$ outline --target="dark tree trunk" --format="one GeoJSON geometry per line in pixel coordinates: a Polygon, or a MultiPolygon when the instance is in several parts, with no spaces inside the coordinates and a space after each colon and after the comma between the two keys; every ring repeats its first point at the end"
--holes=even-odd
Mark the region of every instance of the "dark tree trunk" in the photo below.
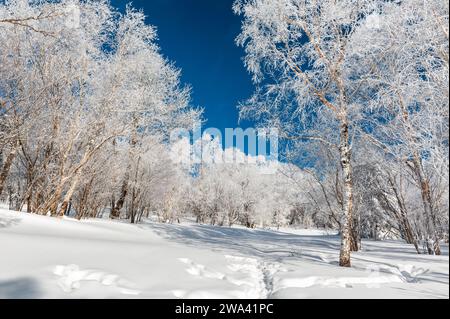
{"type": "Polygon", "coordinates": [[[120,217],[120,212],[124,205],[126,197],[128,193],[129,179],[129,175],[128,171],[125,175],[124,179],[122,184],[121,191],[119,198],[115,204],[113,206],[111,213],[111,218],[116,219],[120,217]]]}
{"type": "Polygon", "coordinates": [[[10,171],[12,165],[17,153],[17,147],[14,147],[10,152],[6,158],[5,162],[4,163],[2,168],[1,166],[0,177],[0,195],[1,195],[4,189],[4,185],[6,184],[6,181],[10,171]]]}

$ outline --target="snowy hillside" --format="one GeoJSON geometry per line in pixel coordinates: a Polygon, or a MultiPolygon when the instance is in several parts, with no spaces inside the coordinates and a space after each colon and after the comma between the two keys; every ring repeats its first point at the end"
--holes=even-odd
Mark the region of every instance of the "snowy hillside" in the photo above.
{"type": "Polygon", "coordinates": [[[171,225],[148,222],[136,225],[100,220],[77,221],[70,219],[59,219],[0,210],[0,298],[352,298],[449,298],[449,270],[448,246],[443,246],[444,256],[417,255],[413,247],[397,242],[363,242],[363,251],[353,255],[353,269],[338,268],[339,240],[337,236],[319,231],[269,231],[195,225],[171,225]]]}

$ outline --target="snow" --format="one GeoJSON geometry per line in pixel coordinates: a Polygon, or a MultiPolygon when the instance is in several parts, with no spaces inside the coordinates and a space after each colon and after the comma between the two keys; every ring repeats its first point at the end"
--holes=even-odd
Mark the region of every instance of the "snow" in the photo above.
{"type": "Polygon", "coordinates": [[[449,268],[448,245],[443,246],[444,256],[417,255],[412,247],[399,241],[363,242],[363,251],[352,255],[353,267],[349,269],[338,267],[339,239],[335,234],[316,230],[283,229],[279,230],[253,230],[192,224],[173,225],[156,223],[151,221],[138,225],[102,220],[79,221],[68,218],[60,219],[0,210],[0,298],[362,298],[449,298],[449,268]]]}

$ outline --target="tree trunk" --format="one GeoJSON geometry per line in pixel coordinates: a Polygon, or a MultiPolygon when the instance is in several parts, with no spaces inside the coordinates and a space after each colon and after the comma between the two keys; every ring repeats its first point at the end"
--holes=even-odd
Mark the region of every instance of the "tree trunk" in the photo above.
{"type": "MultiPolygon", "coordinates": [[[[408,212],[403,198],[400,191],[397,187],[395,183],[393,178],[388,174],[388,181],[395,196],[399,209],[399,213],[396,212],[395,209],[391,208],[394,214],[398,221],[401,235],[405,241],[409,244],[413,244],[418,254],[420,254],[420,251],[417,239],[414,233],[408,218],[408,212]]],[[[389,201],[386,198],[385,200],[388,204],[389,201]]]]}
{"type": "Polygon", "coordinates": [[[343,172],[343,220],[341,223],[341,244],[339,264],[342,267],[351,267],[351,262],[350,258],[352,238],[351,234],[353,202],[353,184],[351,160],[351,151],[349,141],[349,127],[347,122],[344,120],[341,124],[340,141],[340,159],[343,172]]]}
{"type": "Polygon", "coordinates": [[[64,184],[65,183],[60,183],[55,189],[51,198],[46,201],[47,202],[43,203],[43,206],[38,209],[38,213],[42,215],[46,215],[49,211],[52,217],[57,216],[57,210],[59,202],[60,199],[63,192],[64,184]]]}
{"type": "Polygon", "coordinates": [[[69,201],[69,204],[67,208],[64,212],[65,217],[66,216],[70,216],[69,215],[72,208],[72,201],[69,201]]]}
{"type": "Polygon", "coordinates": [[[78,203],[78,207],[76,207],[76,218],[80,220],[85,216],[86,216],[89,210],[88,203],[87,204],[92,187],[93,183],[94,183],[95,175],[93,175],[87,185],[86,184],[81,192],[81,194],[78,203]]]}
{"type": "Polygon", "coordinates": [[[8,176],[13,162],[16,156],[17,152],[17,147],[14,147],[10,152],[7,157],[3,166],[1,169],[0,174],[0,195],[2,194],[6,180],[8,176]]]}
{"type": "Polygon", "coordinates": [[[130,222],[131,224],[135,224],[136,220],[136,200],[137,196],[136,192],[136,188],[134,185],[132,189],[130,208],[130,214],[129,212],[130,222]]]}
{"type": "Polygon", "coordinates": [[[351,228],[351,252],[358,252],[360,249],[361,239],[360,237],[359,226],[360,228],[359,223],[357,220],[353,219],[352,221],[351,228]]]}
{"type": "MultiPolygon", "coordinates": [[[[417,149],[412,149],[413,162],[413,166],[411,167],[418,180],[420,188],[426,223],[426,245],[429,254],[441,255],[439,240],[436,227],[436,218],[433,206],[430,185],[423,168],[421,155],[417,149]]],[[[402,112],[402,116],[407,128],[408,138],[412,145],[417,141],[413,134],[414,130],[411,124],[408,111],[401,95],[399,94],[400,105],[402,112]]]]}
{"type": "Polygon", "coordinates": [[[423,169],[422,162],[418,153],[414,153],[414,168],[419,182],[426,221],[427,233],[426,244],[429,254],[441,255],[441,253],[439,241],[439,237],[437,233],[436,217],[432,203],[432,198],[430,186],[423,169]]]}
{"type": "Polygon", "coordinates": [[[129,177],[129,173],[127,170],[127,173],[126,173],[122,184],[120,196],[116,203],[115,203],[113,208],[112,208],[110,217],[113,219],[116,219],[120,217],[120,210],[123,208],[127,194],[128,194],[129,177]]]}
{"type": "Polygon", "coordinates": [[[130,217],[130,221],[133,225],[136,221],[137,207],[138,206],[136,202],[139,194],[139,190],[136,189],[136,185],[138,184],[139,168],[141,159],[139,155],[137,162],[136,168],[135,170],[134,181],[132,191],[131,202],[130,217]]]}
{"type": "Polygon", "coordinates": [[[64,197],[62,204],[58,213],[59,218],[60,217],[63,217],[66,212],[66,211],[74,193],[78,185],[80,178],[81,173],[79,172],[78,171],[75,177],[72,181],[71,185],[69,189],[64,197]]]}
{"type": "Polygon", "coordinates": [[[137,132],[138,128],[137,123],[137,118],[134,116],[133,121],[135,128],[132,134],[130,144],[130,149],[128,155],[129,161],[122,184],[120,197],[116,203],[113,203],[110,215],[110,218],[115,219],[120,218],[120,211],[123,207],[129,190],[129,183],[131,176],[130,176],[132,168],[133,155],[133,151],[137,144],[137,132]]]}

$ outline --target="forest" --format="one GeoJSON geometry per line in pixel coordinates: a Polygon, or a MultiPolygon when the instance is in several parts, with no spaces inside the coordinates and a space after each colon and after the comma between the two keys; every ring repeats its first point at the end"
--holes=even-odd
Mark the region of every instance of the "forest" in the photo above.
{"type": "MultiPolygon", "coordinates": [[[[177,160],[176,145],[170,142],[171,131],[182,128],[190,131],[195,123],[204,121],[203,106],[192,105],[191,96],[193,87],[181,81],[181,70],[160,49],[156,27],[147,24],[145,13],[130,6],[123,13],[104,0],[80,0],[42,1],[0,0],[0,200],[11,210],[60,218],[66,215],[79,220],[106,218],[137,225],[148,218],[163,223],[176,224],[188,219],[204,225],[258,229],[298,228],[336,230],[340,235],[340,266],[351,267],[351,253],[360,250],[362,240],[400,240],[410,245],[418,254],[441,255],[441,247],[449,242],[449,1],[321,0],[236,0],[230,9],[242,19],[241,31],[235,42],[245,53],[243,62],[255,86],[254,95],[237,105],[241,119],[252,120],[258,128],[277,128],[280,135],[280,152],[275,171],[269,174],[263,172],[263,167],[250,161],[221,164],[206,160],[200,165],[183,166],[177,160]]],[[[201,140],[204,156],[225,156],[226,151],[213,145],[216,141],[206,136],[201,140]]]]}

